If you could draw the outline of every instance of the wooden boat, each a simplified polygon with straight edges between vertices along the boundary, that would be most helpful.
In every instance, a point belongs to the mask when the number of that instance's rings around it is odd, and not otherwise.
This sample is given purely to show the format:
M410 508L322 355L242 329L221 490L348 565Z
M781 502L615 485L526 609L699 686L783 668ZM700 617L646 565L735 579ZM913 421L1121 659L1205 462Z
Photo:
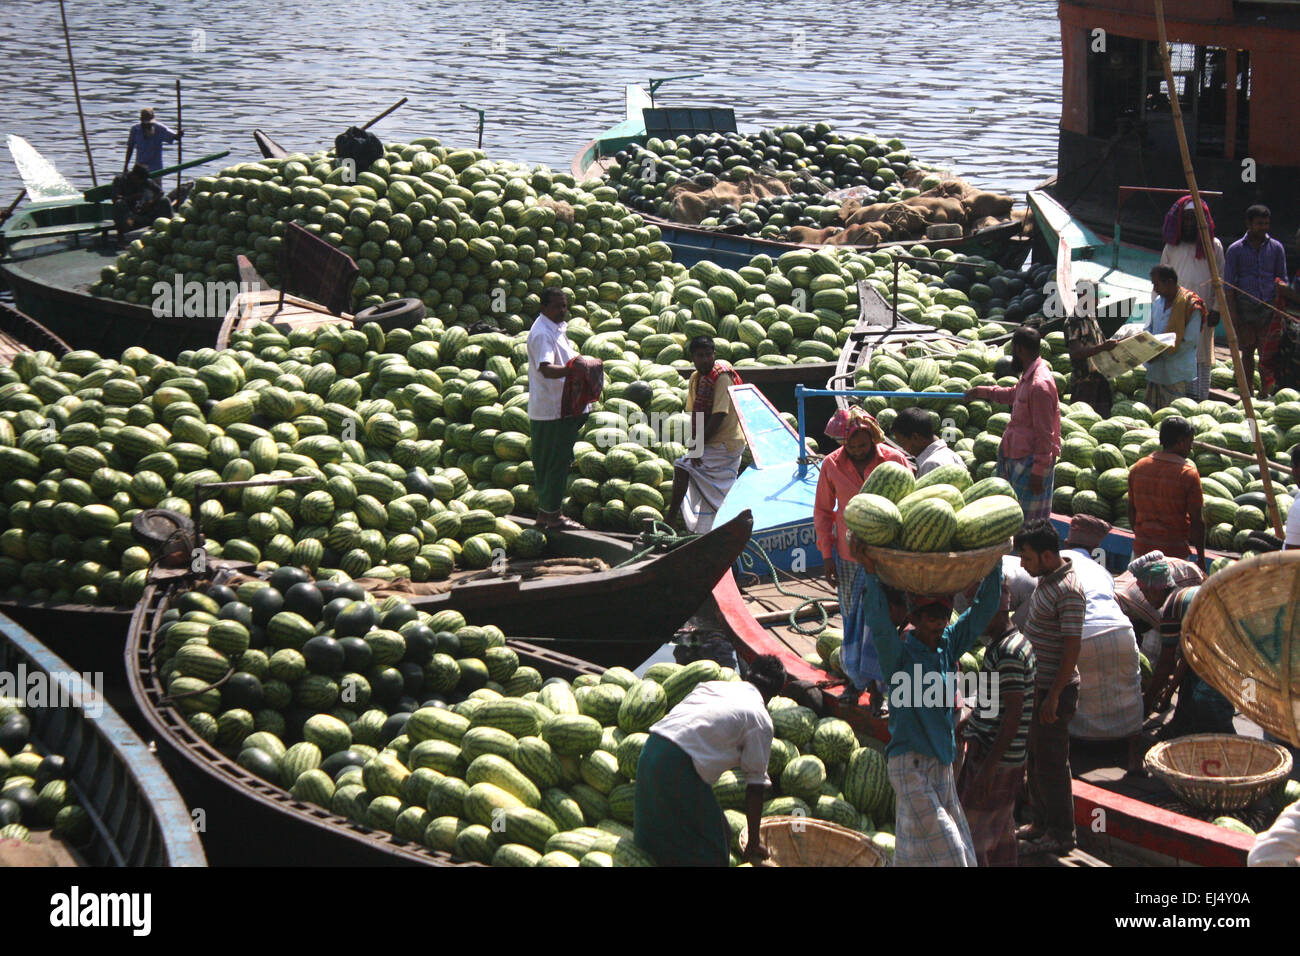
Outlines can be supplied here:
M222 350L228 347L231 334L238 330L250 328L261 323L271 324L285 332L294 328L316 328L331 324L351 325L354 317L349 314L334 314L320 304L270 288L257 274L244 256L238 256L242 289L227 310L216 338L216 349Z
M26 708L35 746L44 753L62 755L67 762L68 776L80 803L97 823L91 843L72 854L62 842L51 839L47 830L32 833L33 846L49 851L59 865L120 866L206 866L206 859L188 808L157 759L102 696L90 697L97 690L78 675L86 672L67 663L11 619L0 615L0 672L41 676L53 687L62 685L70 693L59 705Z
M39 323L7 303L0 301L0 365L11 365L17 355L24 352L47 351L59 358L71 351L70 346Z
M282 788L244 770L235 761L199 738L175 709L164 701L165 694L152 659L157 645L157 629L171 594L166 588L149 587L135 613L125 656L132 694L158 750L160 760L192 805L199 807L226 807L229 812L212 812L207 819L208 844L213 865L282 865L286 858L307 866L365 866L370 865L437 866L468 865L452 857L352 822L319 807L298 801ZM570 680L582 673L601 674L604 669L525 641L510 641L522 664L537 668L545 677L559 676Z
M263 158L284 158L291 154L260 129L255 129L253 135Z
M472 623L494 623L508 633L525 633L548 648L608 666L636 666L672 637L673 633L707 602L712 588L738 558L752 535L752 516L746 512L702 535L661 553L646 553L649 547L635 536L586 531L548 531L548 558L601 559L609 569L573 576L531 576L535 568L523 562L501 575L491 571L454 573L443 593L407 596L416 608L432 613L445 607L460 611ZM531 519L514 517L520 525L533 526Z
M1244 232L1244 212L1251 203L1264 202L1273 210L1273 235L1289 239L1300 224L1300 131L1291 119L1293 111L1285 64L1295 63L1300 49L1300 23L1290 2L1235 3L1230 0L1188 0L1164 5L1167 32L1182 93L1179 101L1200 187L1224 194L1215 212L1225 243ZM1185 187L1183 169L1157 48L1158 34L1154 5L1148 0L1122 4L1109 0L1066 0L1058 5L1062 55L1062 107L1059 127L1057 180L1050 190L1080 221L1104 231L1117 220L1116 205L1120 186ZM1160 249L1161 218L1168 205L1151 202L1144 207L1144 222L1124 226L1134 240ZM1096 50L1096 38L1104 37L1105 53Z

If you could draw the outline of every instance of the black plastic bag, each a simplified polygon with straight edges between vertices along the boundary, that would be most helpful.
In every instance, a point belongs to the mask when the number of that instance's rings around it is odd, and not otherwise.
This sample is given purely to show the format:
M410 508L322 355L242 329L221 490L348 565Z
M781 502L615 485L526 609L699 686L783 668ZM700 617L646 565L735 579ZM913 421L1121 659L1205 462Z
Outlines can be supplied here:
M352 160L358 173L366 171L373 163L384 155L383 143L374 134L353 126L338 136L335 142L337 161L348 159Z

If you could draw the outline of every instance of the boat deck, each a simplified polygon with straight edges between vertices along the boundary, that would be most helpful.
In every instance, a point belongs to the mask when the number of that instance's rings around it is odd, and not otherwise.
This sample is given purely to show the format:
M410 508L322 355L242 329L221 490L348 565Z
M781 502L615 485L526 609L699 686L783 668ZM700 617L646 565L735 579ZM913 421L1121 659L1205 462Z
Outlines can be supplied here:
M828 616L827 627L842 628L843 622L839 613L837 592L824 578L802 577L790 581L787 575L780 585L789 593L783 593L769 578L746 585L742 581L742 590L746 603L760 624L764 624L772 635L797 656L816 654L816 635L802 634L788 622L788 615L805 601L815 597L822 602ZM821 619L813 605L807 605L800 613L799 623L810 629Z
M91 286L99 281L103 268L114 264L124 249L111 241L83 238L78 244L66 243L14 243L4 269L18 278L72 292L88 293Z
M354 316L333 314L320 305L293 295L285 294L281 305L281 292L271 288L263 288L255 291L245 291L240 293L224 321L217 340L217 348L222 349L228 346L230 334L234 331L251 328L260 323L269 323L281 329L313 329L332 324L352 325Z

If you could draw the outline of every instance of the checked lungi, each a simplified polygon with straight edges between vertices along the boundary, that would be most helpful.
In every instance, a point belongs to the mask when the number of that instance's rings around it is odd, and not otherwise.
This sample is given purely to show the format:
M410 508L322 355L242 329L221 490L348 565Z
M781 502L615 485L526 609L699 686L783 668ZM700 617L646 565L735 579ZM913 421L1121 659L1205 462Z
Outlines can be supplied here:
M1030 489L1030 482L1032 475L1033 457L1012 459L999 454L997 465L997 475L1011 484L1021 505L1025 521L1050 518L1054 483L1054 470L1049 467L1043 476L1043 491L1036 495Z
M972 741L968 747L958 783L958 794L968 825L979 866L1015 867L1018 857L1014 815L1016 799L1024 780L1024 763L1010 765L999 762L992 770L992 778L987 794L977 799L974 794L974 779L985 763L987 753L979 742Z
M952 765L914 752L897 753L888 759L888 777L896 793L895 866L976 866L977 862L970 830L957 794Z
M637 767L634 812L634 836L637 846L649 853L659 866L701 866L728 867L730 859L730 827L711 787L699 775L690 756L679 745L651 732L642 750Z
M1137 643L1132 626L1128 625L1103 633L1083 637L1077 664L1081 679L1078 707L1070 726L1070 735L1083 739L1118 739L1128 737L1139 732L1143 722L1141 680Z
M729 451L725 443L716 442L705 445L701 456L697 458L683 457L674 461L674 467L687 473L689 482L681 510L683 522L689 531L702 534L711 530L718 511L737 478L743 450Z

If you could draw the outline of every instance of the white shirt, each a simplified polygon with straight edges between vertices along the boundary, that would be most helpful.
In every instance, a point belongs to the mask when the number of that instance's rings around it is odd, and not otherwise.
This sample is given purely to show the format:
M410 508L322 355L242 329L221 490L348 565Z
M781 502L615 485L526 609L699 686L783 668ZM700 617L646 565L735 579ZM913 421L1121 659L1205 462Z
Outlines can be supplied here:
M1019 558L1013 555L1004 555L1002 561L1004 584L1009 588L1011 617L1012 623L1019 629L1023 629L1028 617L1030 599L1036 587L1036 579L1023 570ZM972 602L966 598L964 593L959 593L954 596L954 609L959 613L968 609Z
M747 681L712 681L700 684L665 716L651 727L650 731L676 744L691 757L697 772L706 783L713 785L723 773L737 766L748 784L768 784L767 771L774 732L773 723L758 688Z
M1203 299L1208 310L1219 311L1210 273L1209 259L1196 259L1197 242L1181 242L1176 246L1164 245L1161 257L1161 264L1172 266L1178 275L1179 285L1196 293ZM1198 342L1198 364L1213 364L1213 331L1206 329ZM1215 259L1217 263L1219 274L1224 275L1225 259L1222 243L1216 237L1213 241Z
M1300 546L1300 497L1297 497L1290 508L1286 519L1284 545L1289 546Z
M1086 605L1082 638L1086 639L1133 626L1115 598L1114 580L1109 571L1097 562L1083 549L1075 548L1070 550L1076 575L1085 591Z
M527 348L529 363L528 384L529 390L528 413L530 419L541 421L558 420L561 416L562 399L565 380L561 378L550 379L543 377L539 369L540 364L564 366L579 354L566 335L567 323L556 323L540 313L532 324L527 340Z
M944 465L955 464L966 467L965 462L958 453L950 448L942 438L936 438L934 442L916 456L916 474L918 478Z
M1247 865L1251 867L1262 866L1294 866L1300 853L1300 801L1288 806L1278 817L1272 827L1257 835L1254 846L1248 854Z

